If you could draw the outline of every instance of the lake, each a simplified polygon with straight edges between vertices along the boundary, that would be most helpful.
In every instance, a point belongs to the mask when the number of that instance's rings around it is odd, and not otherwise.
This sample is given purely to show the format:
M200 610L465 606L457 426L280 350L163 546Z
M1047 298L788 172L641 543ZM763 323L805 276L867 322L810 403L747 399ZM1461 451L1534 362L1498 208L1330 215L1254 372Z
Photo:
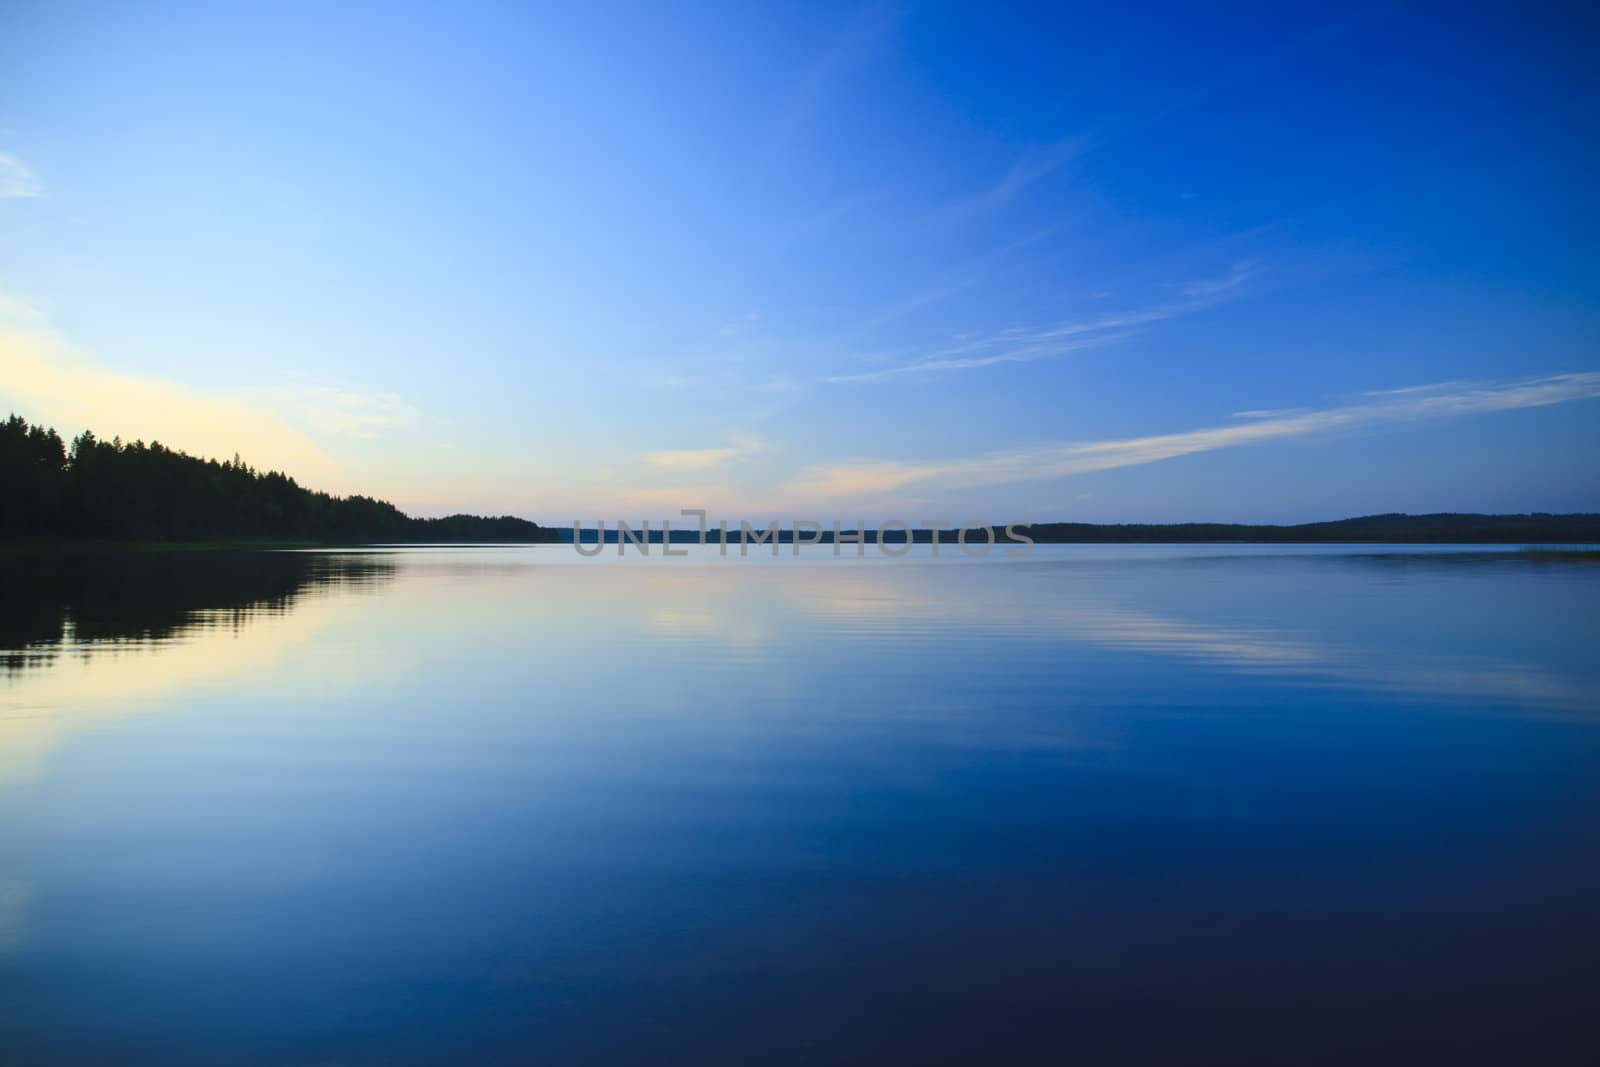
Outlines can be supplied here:
M1593 1062L1600 1029L1600 564L1573 555L1401 546L1039 546L1024 560L921 547L902 560L834 558L828 546L780 557L580 559L570 546L16 557L0 560L0 1062L22 1064L766 1063L1223 1059L1232 1062Z

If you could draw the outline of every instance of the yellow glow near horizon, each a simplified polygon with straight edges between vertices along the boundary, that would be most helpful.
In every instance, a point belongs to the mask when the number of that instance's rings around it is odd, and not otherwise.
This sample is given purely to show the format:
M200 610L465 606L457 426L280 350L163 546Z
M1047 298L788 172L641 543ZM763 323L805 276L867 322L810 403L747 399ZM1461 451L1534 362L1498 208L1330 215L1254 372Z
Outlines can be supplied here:
M271 411L244 398L203 392L166 379L125 374L98 364L73 347L34 310L21 301L0 297L0 402L32 421L52 425L66 433L88 428L98 435L154 441L207 458L230 458L236 454L259 469L279 469L301 478L328 480L337 472L337 463L305 433L288 424Z

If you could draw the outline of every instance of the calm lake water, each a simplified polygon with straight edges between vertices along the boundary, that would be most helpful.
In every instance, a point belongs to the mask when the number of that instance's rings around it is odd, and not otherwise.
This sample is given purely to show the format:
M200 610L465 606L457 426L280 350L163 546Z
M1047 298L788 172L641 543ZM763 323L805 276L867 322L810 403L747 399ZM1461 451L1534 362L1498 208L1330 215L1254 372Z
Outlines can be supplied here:
M1600 1025L1600 564L1512 552L1378 547L1040 546L1028 559L884 558L716 559L582 560L567 546L310 553L193 553L0 562L0 1062L185 1064L696 1063L1175 1059L1287 1062L1596 1062Z

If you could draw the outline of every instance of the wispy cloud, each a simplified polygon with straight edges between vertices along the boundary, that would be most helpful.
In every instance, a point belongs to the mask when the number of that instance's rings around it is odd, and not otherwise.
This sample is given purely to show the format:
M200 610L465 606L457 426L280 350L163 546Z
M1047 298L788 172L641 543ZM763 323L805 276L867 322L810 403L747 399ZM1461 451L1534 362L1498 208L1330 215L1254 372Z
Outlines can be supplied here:
M824 378L827 383L878 382L915 375L979 368L1004 363L1028 362L1120 342L1139 328L1208 309L1234 297L1259 270L1257 261L1241 261L1220 277L1195 281L1180 287L1182 298L1040 328L1014 328L978 334L912 361Z
M676 471L704 470L719 467L731 461L760 451L764 446L763 440L757 437L736 434L731 445L717 448L668 450L646 453L641 458L650 466L662 469Z
M984 214L1001 209L1030 187L1059 170L1066 164L1086 151L1090 144L1088 137L1076 136L1062 139L1052 144L1024 152L998 180L976 192L956 199L940 207L935 213L936 217L946 221Z
M775 156L789 151L818 123L842 85L857 75L872 59L883 41L895 32L903 15L895 4L878 4L854 13L790 87L783 104L768 130L769 152Z
M1099 441L1056 443L1013 451L993 452L966 459L921 462L861 460L809 468L785 486L787 495L806 500L828 499L894 491L913 484L923 488L958 489L1048 479L1151 463L1176 457L1265 442L1376 425L1539 407L1600 397L1600 372L1586 372L1495 383L1449 382L1397 390L1350 405L1263 417L1252 421L1170 434Z
M740 318L725 323L717 331L717 336L725 338L735 337L748 332L760 321L760 314L756 312L750 312Z
M43 195L43 187L37 176L25 163L13 156L0 153L0 199L35 198Z
M1309 409L1303 408L1287 408L1283 409L1258 409L1235 412L1229 417L1237 419L1265 419L1280 418L1307 413Z
M396 393L383 391L375 392L321 385L299 385L277 389L262 390L260 396L287 418L319 433L372 439L384 432L413 425L418 419L417 409Z
M886 309L863 324L863 329L873 329L947 299L986 280L995 264L1019 251L1043 240L1059 230L1061 225L1054 223L1033 230L974 259Z
M877 382L912 375L979 368L998 364L1028 362L1064 354L1072 351L1099 347L1117 342L1129 336L1127 331L1061 342L1022 344L983 354L941 356L859 373L830 376L824 380L830 383Z
M1181 290L1184 296L1192 300L1207 300L1219 297L1237 288L1246 282L1259 266L1259 262L1255 260L1246 260L1234 264L1227 274L1217 278L1199 280L1183 286Z
M626 489L615 500L625 507L640 509L647 514L665 515L679 528L694 528L695 520L687 517L681 521L673 517L686 508L704 508L714 515L749 515L769 506L752 496L721 485L691 485Z

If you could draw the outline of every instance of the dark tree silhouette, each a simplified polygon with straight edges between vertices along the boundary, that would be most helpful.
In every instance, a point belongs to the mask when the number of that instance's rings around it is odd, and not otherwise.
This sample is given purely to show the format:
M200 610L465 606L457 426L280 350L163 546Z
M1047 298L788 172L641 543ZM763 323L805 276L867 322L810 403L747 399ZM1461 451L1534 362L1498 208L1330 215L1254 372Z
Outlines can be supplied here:
M344 553L226 550L200 552L68 550L28 553L0 563L5 598L0 617L0 676L50 663L68 647L84 650L90 645L114 645L127 641L163 641L185 633L211 629L240 630L258 617L286 612L304 591L321 586L349 588L378 586L392 578L397 567L389 554L376 552Z
M334 543L448 541L555 541L555 532L521 518L456 515L440 519L411 518L389 503L362 496L338 497L300 487L292 477L278 471L258 472L236 457L226 462L196 458L156 443L103 441L87 430L66 447L55 430L33 425L13 414L0 427L0 539L90 539L183 541L258 540Z

